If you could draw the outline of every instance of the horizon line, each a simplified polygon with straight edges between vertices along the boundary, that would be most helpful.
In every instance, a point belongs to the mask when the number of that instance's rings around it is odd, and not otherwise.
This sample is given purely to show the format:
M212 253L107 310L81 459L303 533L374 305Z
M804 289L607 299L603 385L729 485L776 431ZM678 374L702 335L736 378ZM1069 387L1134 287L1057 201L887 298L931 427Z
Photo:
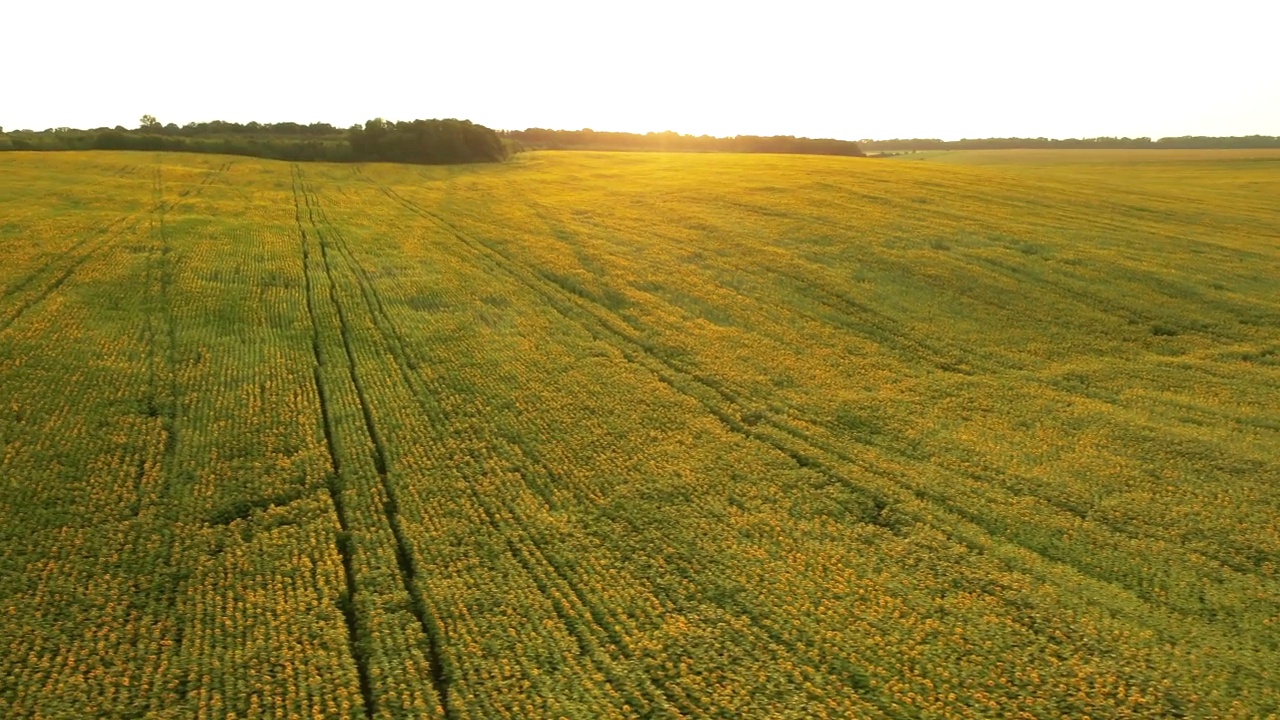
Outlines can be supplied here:
M557 132L582 132L635 135L639 136L671 134L693 138L778 137L817 140L832 140L857 143L904 141L929 141L945 143L1006 140L1061 141L1114 140L1139 140L1146 138L1154 142L1164 139L1197 138L1227 139L1232 138L1280 138L1280 135L1271 135L1259 132L1244 134L1216 135L1194 134L1167 135L1081 135L1066 137L1053 137L1041 135L1002 135L950 138L921 136L907 137L865 137L859 138L786 134L735 133L731 134L690 133L670 129L641 131L625 130L601 130L588 127L576 128L556 128L533 125L522 129L485 126L498 133L514 133L538 130ZM190 121L181 125L174 123L163 123L161 127L172 125L180 129L192 125L209 124L218 122L245 126L253 122L264 126L290 123L302 126L328 125L341 133L365 124L338 125L322 120L303 122L285 120L272 122L247 121L243 122L217 119L198 121ZM27 127L12 129L0 122L0 134L27 133L39 134L64 130L84 132L124 128L128 131L142 130L141 126L130 127L119 124L112 126L103 125L83 128L64 126L53 126L38 130ZM479 125L484 125L468 118L414 118L419 119L453 119L464 120ZM412 122L412 120L392 120L391 122Z

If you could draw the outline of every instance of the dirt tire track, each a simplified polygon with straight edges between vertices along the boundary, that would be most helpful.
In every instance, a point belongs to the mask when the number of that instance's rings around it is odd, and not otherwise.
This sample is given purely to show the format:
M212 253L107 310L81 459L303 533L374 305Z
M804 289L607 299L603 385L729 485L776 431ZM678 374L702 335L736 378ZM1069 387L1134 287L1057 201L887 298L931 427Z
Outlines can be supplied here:
M6 331L24 315L56 292L70 277L77 270L97 253L108 246L114 240L139 228L146 219L157 213L167 213L179 207L188 197L168 203L161 200L153 202L151 207L121 216L102 229L80 240L10 288L0 297L1 301L20 292L61 260L71 257L70 263L54 276L54 280L20 303L0 320L0 333ZM76 257L77 252L88 245L88 250Z
M498 509L473 488L469 488L471 496L497 534L506 539L509 551L547 598L563 626L578 643L583 656L589 658L614 689L632 702L636 701L636 689L628 689L632 683L612 667L612 662L629 660L633 655L627 647L613 647L622 656L602 665L592 647L604 639L606 647L612 647L611 638L619 635L617 628L597 627L594 633L597 637L584 636L575 629L583 624L584 618L570 614L561 601L551 595L547 581L533 565L527 553L519 549L511 534L524 539L546 566L554 581L569 587L573 596L586 607L594 607L584 597L583 591L560 572L558 567L546 561L545 555L534 540L516 525L498 520ZM414 371L420 362L407 350L410 346L389 315L368 272L355 256L346 238L330 220L312 189L318 231L328 235L337 251L342 254L361 288L367 311L378 328L410 394L415 397L429 422L442 432L446 422L441 409L425 400L442 390L428 386ZM686 706L686 714L698 715L687 708L687 703L674 702L655 683L645 694L650 695L649 702L637 704L656 706ZM527 478L522 470L521 474L534 492L546 501L545 493ZM586 622L596 621L603 612L596 608L586 616ZM508 512L519 518L519 512L507 502L502 502Z
M295 209L295 218L301 249L307 312L312 326L312 348L314 357L313 376L331 472L326 485L340 528L335 544L341 560L344 576L345 597L340 599L340 607L347 630L349 650L356 668L365 718L375 718L376 704L371 682L370 665L362 646L358 617L354 606L357 590L352 552L348 542L349 532L348 511L342 498L341 465L334 438L333 423L329 397L319 370L324 363L320 347L319 321L315 313L309 258L309 239L303 224L299 186L300 180L296 166L293 173L293 198Z

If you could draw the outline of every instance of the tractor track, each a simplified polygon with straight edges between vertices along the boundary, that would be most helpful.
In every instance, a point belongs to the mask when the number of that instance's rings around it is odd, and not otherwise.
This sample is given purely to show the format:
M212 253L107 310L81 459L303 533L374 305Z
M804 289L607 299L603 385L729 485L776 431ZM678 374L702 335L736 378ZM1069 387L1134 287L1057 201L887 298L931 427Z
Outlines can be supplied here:
M293 176L293 198L295 210L295 220L301 249L306 307L312 330L313 370L314 385L321 414L321 422L331 472L326 485L339 525L339 534L335 541L343 570L345 595L339 602L348 636L348 648L355 666L365 717L375 717L376 704L371 681L369 660L362 646L360 625L355 608L357 588L350 539L349 513L342 496L342 466L335 442L333 414L330 408L330 398L321 374L324 363L320 342L320 326L313 300L313 282L310 269L310 241L303 222L298 173L296 167Z
M614 663L631 661L634 656L626 645L615 642L621 637L617 628L600 621L607 613L588 599L582 590L555 564L550 562L541 547L519 527L520 512L507 501L496 503L468 485L470 495L496 533L505 539L509 552L548 600L563 626L578 644L582 656L590 659L614 689L624 697L642 706L677 707L687 716L702 715L687 702L671 697L656 683L647 689L634 688L629 680L617 672ZM329 239L333 248L341 254L360 287L366 309L382 337L407 389L415 399L430 424L443 433L446 422L442 409L425 399L441 394L442 389L430 386L416 371L421 362L410 355L410 344L392 320L368 272L356 257L344 235L329 219L318 199L311 190L318 233ZM563 586L579 604L589 609L586 615L575 615L568 608L565 597L558 596L552 586ZM546 500L545 493L521 471L522 476L533 491ZM613 656L604 662L597 648L602 645ZM518 522L505 522L499 518L504 514L511 514ZM594 625L586 634L579 628ZM648 698L639 703L637 692Z
M0 302L22 292L36 280L61 262L66 260L66 265L60 270L54 270L53 279L29 297L19 302L0 317L0 333L5 332L28 312L43 302L64 285L73 274L96 254L110 245L113 241L138 229L144 222L158 214L162 215L179 207L185 200L198 196L220 171L214 170L192 195L168 203L162 199L154 200L148 208L121 216L102 228L80 239L47 263L31 273L0 295Z

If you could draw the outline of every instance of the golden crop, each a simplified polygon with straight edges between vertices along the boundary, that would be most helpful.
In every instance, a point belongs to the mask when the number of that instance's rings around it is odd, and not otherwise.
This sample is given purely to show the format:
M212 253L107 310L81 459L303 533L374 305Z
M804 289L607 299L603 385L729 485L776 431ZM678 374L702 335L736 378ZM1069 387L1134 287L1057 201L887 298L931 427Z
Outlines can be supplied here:
M1280 710L1280 419L1280 178L1273 153L1004 152L882 159L533 152L500 166L297 165L244 158L130 153L0 153L0 636L0 717L308 718L689 717L899 718L1274 717Z

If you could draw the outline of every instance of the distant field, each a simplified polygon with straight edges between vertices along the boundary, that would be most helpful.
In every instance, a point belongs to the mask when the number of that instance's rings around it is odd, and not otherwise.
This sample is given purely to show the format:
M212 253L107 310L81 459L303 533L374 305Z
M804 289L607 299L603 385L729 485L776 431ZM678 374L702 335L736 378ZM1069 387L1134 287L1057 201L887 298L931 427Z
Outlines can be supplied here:
M0 153L0 718L603 718L618 717L885 718L1276 717L1280 702L1280 154L1194 151L993 151L881 159L689 154L530 153L498 166L299 165L225 156L112 153Z
M904 153L893 157L905 160L915 159L967 165L1006 165L1040 167L1098 165L1125 165L1160 164L1180 166L1184 171L1199 170L1227 165L1234 161L1280 161L1280 149L1013 149L1001 150L933 150ZM1186 163L1197 163L1199 167L1188 167Z

